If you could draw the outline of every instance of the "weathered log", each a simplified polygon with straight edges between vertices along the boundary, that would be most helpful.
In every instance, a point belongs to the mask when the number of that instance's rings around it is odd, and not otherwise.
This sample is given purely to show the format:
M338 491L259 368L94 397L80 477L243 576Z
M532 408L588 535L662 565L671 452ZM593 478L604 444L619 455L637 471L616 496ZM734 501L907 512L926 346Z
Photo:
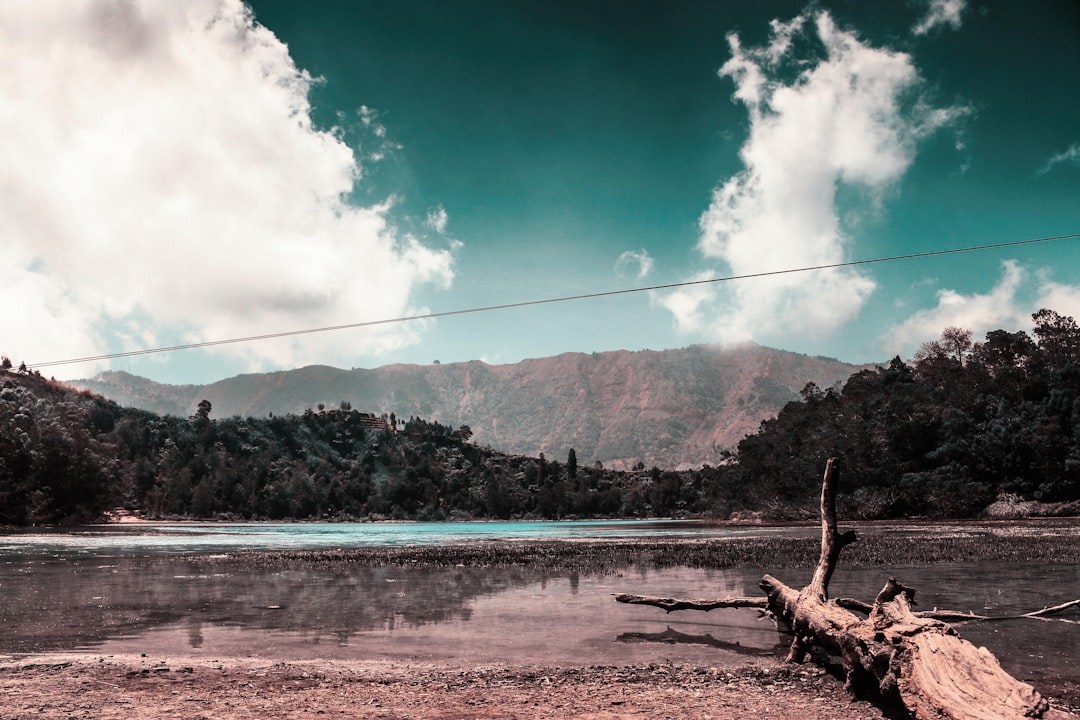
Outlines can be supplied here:
M835 507L837 463L830 458L823 476L820 507L822 528L820 557L809 585L798 591L767 574L760 582L770 612L793 631L794 637L787 660L800 662L815 648L828 657L838 658L845 672L848 688L857 695L870 698L884 707L900 708L919 720L1019 720L1026 718L1061 720L1077 717L1050 708L1046 700L1030 686L1007 674L992 654L961 639L953 628L935 617L939 610L920 616L911 611L915 591L890 578L871 605L848 600L834 601L828 599L828 585L844 547L856 540L855 533L838 531ZM717 601L697 601L619 596L635 598L634 603L660 606L668 611L745 605L724 605ZM1076 601L1024 615L1035 618L1080 604ZM984 618L957 612L966 620ZM865 620L853 612L852 608L867 613Z
M775 615L790 626L796 635L788 659L801 660L810 646L817 645L840 657L851 691L872 697L885 705L900 704L916 718L970 720L1050 717L1048 703L1028 684L1020 682L1004 671L992 654L959 638L950 626L938 620L916 617L909 608L915 592L890 578L877 597L865 621L827 598L828 583L843 547L854 540L854 534L838 532L835 507L836 465L830 458L823 477L821 496L822 552L811 583L798 593L767 574L760 582Z
M846 673L848 688L858 696L868 697L886 706L901 706L919 719L994 720L1029 718L1064 718L1070 715L1051 712L1047 702L1030 686L1006 674L992 654L959 638L949 625L929 618L917 618L910 610L909 598L892 579L884 587L865 620L829 601L816 606L807 603L797 604L800 593L767 575L762 582L778 616L794 628L797 646L788 657L795 657L814 645L839 658ZM785 616L794 602L798 616Z

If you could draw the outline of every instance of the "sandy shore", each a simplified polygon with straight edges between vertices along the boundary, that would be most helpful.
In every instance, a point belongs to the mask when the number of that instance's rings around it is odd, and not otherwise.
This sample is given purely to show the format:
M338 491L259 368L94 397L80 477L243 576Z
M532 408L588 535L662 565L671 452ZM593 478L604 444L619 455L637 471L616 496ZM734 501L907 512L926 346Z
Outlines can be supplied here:
M0 658L0 718L141 718L149 720L181 718L227 720L341 717L392 719L429 718L443 720L531 718L544 720L637 718L690 720L752 718L816 720L881 720L884 716L872 706L850 699L839 681L813 666L785 666L774 660L714 667L667 665L563 667L487 665L463 667L383 662L260 663L248 659L198 660L183 657L67 655L53 654L18 658Z

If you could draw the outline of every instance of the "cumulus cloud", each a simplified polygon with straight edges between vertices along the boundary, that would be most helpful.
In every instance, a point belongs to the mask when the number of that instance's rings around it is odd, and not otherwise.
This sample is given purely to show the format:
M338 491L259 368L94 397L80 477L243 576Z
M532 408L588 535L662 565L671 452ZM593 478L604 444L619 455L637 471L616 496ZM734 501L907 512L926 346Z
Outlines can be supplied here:
M925 14L911 31L916 35L925 35L937 28L947 26L955 30L959 30L962 24L962 15L967 5L967 0L929 0Z
M964 294L951 289L938 290L935 307L918 311L902 322L890 328L881 339L881 345L888 353L909 357L924 342L937 339L945 327L959 327L971 330L976 338L981 338L986 332L996 329L1016 330L1021 329L1030 330L1033 326L1031 314L1042 308L1049 308L1066 315L1080 316L1080 287L1054 282L1046 269L1033 272L1012 259L1002 262L1001 276L992 288L985 293Z
M651 273L654 266L653 258L643 249L638 251L626 251L620 254L616 261L615 266L616 273L621 276L640 280L645 278Z
M1080 318L1080 287L1057 282L1052 280L1048 271L1044 269L1039 272L1038 295L1034 306L1030 308L1031 313L1043 308L1055 310L1061 314Z
M936 108L918 96L921 80L909 54L865 45L855 33L838 27L826 11L813 15L801 15L786 24L774 20L769 42L761 47L744 47L736 34L727 36L731 57L718 72L735 82L734 100L744 105L749 113L749 135L739 154L745 168L716 187L709 209L701 216L698 249L707 260L722 261L734 276L832 264L844 261L849 240L840 221L837 196L842 187L851 188L872 209L909 168L921 140L966 113L962 107ZM738 341L780 334L816 335L829 331L855 317L876 285L865 272L835 268L813 272L772 276L708 287L696 286L658 299L674 313L678 327L703 329L721 341Z
M361 163L337 131L313 126L308 95L314 79L293 62L286 46L256 20L239 0L218 0L58 3L12 0L0 5L0 195L0 300L7 309L3 352L33 362L114 351L120 338L137 345L208 340L398 316L414 309L411 299L421 284L445 286L452 281L452 254L396 230L391 201L363 208L346 200L363 174ZM219 351L243 355L252 367L334 361L391 349L414 340L419 327L385 326L378 329L222 347ZM360 119L384 134L372 110L361 108Z
M1047 173L1056 166L1060 164L1080 164L1080 142L1075 143L1065 150L1050 157L1038 172L1041 175Z
M976 338L993 329L1003 328L1010 329L1032 325L1029 318L1031 309L1018 301L1017 294L1023 285L1027 272L1015 261L1009 260L1002 263L1002 274L995 286L984 294L973 293L968 296L951 289L938 290L936 306L918 311L901 323L890 328L882 339L882 346L891 355L899 354L908 358L921 343L938 338L945 327L961 327L972 331Z

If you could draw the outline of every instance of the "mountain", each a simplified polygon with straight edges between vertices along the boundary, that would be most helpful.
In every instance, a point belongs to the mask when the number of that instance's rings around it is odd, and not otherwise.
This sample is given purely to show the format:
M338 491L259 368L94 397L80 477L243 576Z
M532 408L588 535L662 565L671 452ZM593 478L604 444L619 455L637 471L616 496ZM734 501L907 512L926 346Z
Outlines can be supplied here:
M498 366L479 361L425 366L396 364L373 369L343 370L325 366L311 366L289 371L241 375L207 385L164 385L123 372L111 371L70 383L127 405L163 414L191 416L202 399L212 402L214 417L299 413L323 403L336 408L343 401L364 412L394 413L401 419L415 416L452 426L469 425L475 442L506 452L564 460L572 447L581 462L599 461L612 468L629 468L639 463L671 470L719 463L723 454L798 394L809 381L828 388L863 368L838 361L748 344L734 347L703 345L660 351L570 353Z

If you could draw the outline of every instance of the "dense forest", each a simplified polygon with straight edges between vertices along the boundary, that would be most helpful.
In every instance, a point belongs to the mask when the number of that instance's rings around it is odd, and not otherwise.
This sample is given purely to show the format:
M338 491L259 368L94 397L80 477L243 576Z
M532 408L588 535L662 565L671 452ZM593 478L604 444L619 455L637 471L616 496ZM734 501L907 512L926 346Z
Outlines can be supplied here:
M513 456L471 444L469 427L452 428L430 420L367 415L348 406L314 408L300 415L260 418L212 418L212 405L204 401L192 417L163 416L128 408L4 362L0 371L0 524L84 523L99 520L118 507L152 518L287 519L419 519L709 516L726 518L737 511L787 519L813 515L820 474L827 456L839 456L845 473L839 500L844 515L868 518L976 516L992 504L1018 506L1021 501L1039 501L1044 511L1076 513L1080 496L1080 330L1073 318L1043 309L1034 315L1034 332L994 330L979 343L963 328L945 328L940 339L923 344L910 364L896 357L888 365L854 374L842 387L819 388L812 385L755 433L699 470L673 472L656 468L617 472L578 462L573 450L564 460Z
M377 417L342 406L309 410L301 415L213 419L211 403L204 401L192 417L161 416L119 406L105 399L26 372L6 370L0 377L0 524L82 523L100 520L109 510L124 509L152 518L285 519L422 519L604 517L707 513L706 494L694 482L683 490L684 475L661 471L618 473L598 467L578 467L573 451L564 462L504 454L469 443L472 431L414 418L403 421L392 415Z

